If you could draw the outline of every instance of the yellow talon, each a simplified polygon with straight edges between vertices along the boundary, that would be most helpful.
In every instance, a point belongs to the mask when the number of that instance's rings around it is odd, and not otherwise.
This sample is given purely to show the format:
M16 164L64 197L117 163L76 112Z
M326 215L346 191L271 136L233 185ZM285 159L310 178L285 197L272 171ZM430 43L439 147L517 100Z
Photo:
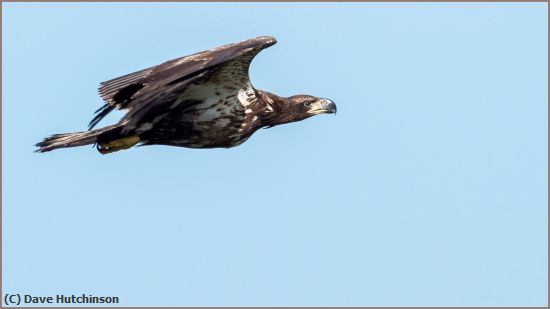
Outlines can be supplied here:
M106 154L114 152L121 150L127 149L137 144L140 140L140 138L136 135L131 135L133 136L129 136L111 141L108 142L103 144L100 144L98 150L101 154Z

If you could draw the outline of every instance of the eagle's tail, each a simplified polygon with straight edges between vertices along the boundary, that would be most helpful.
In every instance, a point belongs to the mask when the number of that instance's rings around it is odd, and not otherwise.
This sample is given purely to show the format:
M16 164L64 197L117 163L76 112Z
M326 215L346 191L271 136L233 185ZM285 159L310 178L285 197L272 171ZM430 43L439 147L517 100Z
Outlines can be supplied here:
M60 148L74 147L79 146L95 144L101 144L115 139L120 138L120 125L112 125L106 127L90 131L78 132L72 133L56 134L46 138L41 142L36 144L37 149L36 152L46 152Z

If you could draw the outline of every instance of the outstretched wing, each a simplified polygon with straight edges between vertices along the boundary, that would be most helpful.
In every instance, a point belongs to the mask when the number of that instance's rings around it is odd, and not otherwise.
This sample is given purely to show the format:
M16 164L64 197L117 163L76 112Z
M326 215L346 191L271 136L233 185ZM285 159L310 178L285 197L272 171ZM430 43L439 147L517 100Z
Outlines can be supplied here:
M135 128L143 117L152 111L167 104L171 104L184 94L187 87L221 70L229 63L238 63L241 76L234 81L241 84L245 78L248 82L248 68L254 56L264 49L275 44L276 38L264 36L251 39L238 43L230 44L208 50L184 57L168 61L159 65L126 75L101 83L99 93L106 103L103 107L96 111L96 115L89 124L90 130L113 109L129 109L122 121L126 122L125 131Z

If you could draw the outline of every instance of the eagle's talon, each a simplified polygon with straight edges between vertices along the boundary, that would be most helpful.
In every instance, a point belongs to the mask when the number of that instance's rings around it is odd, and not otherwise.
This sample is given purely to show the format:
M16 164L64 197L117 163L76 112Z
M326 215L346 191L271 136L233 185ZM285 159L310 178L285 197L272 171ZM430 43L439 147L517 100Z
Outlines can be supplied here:
M140 138L136 135L131 135L133 136L129 136L114 140L108 142L103 144L99 144L98 146L98 150L101 154L105 154L114 152L130 148L136 144L140 141Z

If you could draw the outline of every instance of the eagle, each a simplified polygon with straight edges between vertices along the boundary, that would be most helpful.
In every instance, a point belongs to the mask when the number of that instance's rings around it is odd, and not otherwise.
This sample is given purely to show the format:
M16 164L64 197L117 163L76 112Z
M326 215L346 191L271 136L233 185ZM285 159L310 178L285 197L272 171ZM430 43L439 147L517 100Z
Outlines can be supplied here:
M238 146L244 142L255 132L260 129L303 120L316 115L337 112L336 104L329 99L306 95L298 95L283 97L252 87L249 76L249 69L252 59L264 49L276 44L276 38L268 36L263 36L250 39L237 43L229 44L168 61L161 64L100 83L98 91L105 103L96 113L94 118L90 121L88 131L52 135L36 145L38 152L45 152L60 148L94 145L102 155L130 148L136 145L164 145L194 148L228 148ZM105 116L115 109L127 111L118 123L97 129L93 129Z

